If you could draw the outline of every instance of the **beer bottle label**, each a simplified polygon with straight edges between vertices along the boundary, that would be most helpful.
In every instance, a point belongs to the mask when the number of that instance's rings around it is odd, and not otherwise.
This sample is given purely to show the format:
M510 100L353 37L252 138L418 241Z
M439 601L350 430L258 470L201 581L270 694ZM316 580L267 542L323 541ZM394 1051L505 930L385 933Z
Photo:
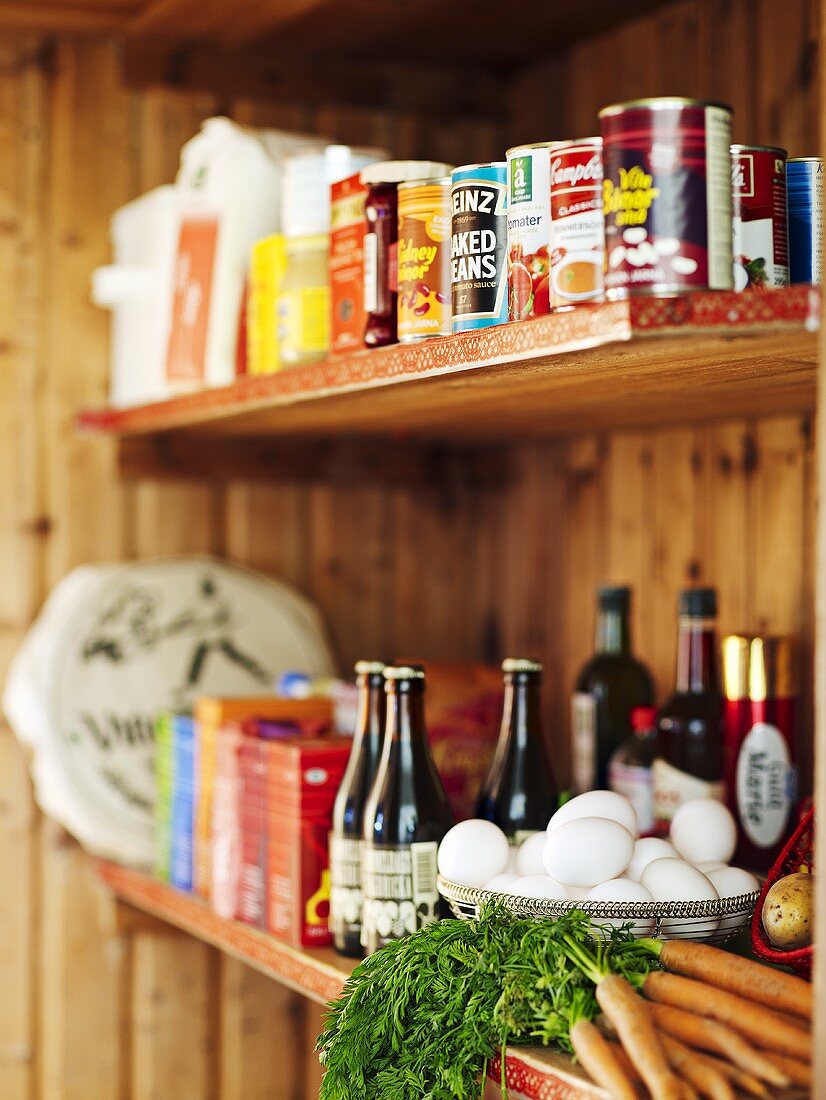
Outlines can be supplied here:
M572 696L572 747L573 759L572 764L574 785L577 793L582 793L594 788L596 781L597 719L596 699L591 694L579 692Z
M636 812L639 834L644 835L652 831L654 826L654 805L652 768L612 761L609 766L609 786L612 791L624 795L632 804Z
M655 824L661 828L669 824L680 805L689 800L699 798L712 798L723 802L725 798L725 788L722 781L707 781L685 772L658 758L653 762L652 771Z
M330 904L330 928L332 933L339 937L349 934L358 934L361 930L363 901L361 879L361 850L362 844L361 840L339 837L330 834L329 844L331 885Z
M371 952L391 941L408 935L436 920L439 897L436 886L438 846L436 842L418 842L408 846L382 847L365 844L362 849L362 880L364 893L362 942Z
M776 726L762 722L754 725L743 740L737 762L735 782L737 814L741 827L751 842L758 848L771 848L779 841L785 832L796 797L796 771L792 765L786 740Z

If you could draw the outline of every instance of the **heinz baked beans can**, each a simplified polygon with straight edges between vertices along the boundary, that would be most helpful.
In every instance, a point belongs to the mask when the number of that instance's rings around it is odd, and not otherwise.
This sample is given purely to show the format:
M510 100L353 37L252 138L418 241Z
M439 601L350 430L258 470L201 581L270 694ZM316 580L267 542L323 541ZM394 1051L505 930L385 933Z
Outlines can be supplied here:
M786 286L789 282L786 168L787 152L780 148L740 145L731 145L733 224L734 289L740 291L745 289Z
M506 292L507 210L507 166L505 161L457 167L452 174L451 197L452 219L451 253L452 327L454 333L496 325L508 321L508 306Z
M551 304L554 309L569 308L580 303L599 301L604 298L603 276L605 237L603 206L603 184L602 139L589 138L584 140L553 143L550 155L550 188L552 235L551 270Z
M551 222L550 199L550 144L546 142L512 148L507 151L508 181L507 210L507 249L508 319L512 321L547 314L550 309L549 282L549 265Z
M792 158L787 163L790 261L790 277L792 283L820 285L822 281L823 191L824 166L822 157Z
M403 183L398 186L398 309L397 330L399 342L414 342L434 336L449 335L452 331L451 304L451 181L449 177Z
M612 105L600 111L603 144L606 251L605 285L608 298L616 299L639 294L667 296L701 289L731 289L733 285L730 133L732 111L726 105L684 98L657 98Z

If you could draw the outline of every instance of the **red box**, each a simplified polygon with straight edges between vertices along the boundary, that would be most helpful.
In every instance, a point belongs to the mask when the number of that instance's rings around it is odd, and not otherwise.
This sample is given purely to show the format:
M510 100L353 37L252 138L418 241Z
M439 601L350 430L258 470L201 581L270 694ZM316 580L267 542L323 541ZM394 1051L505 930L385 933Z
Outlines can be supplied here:
M328 842L335 796L344 774L352 743L347 737L327 737L316 739L268 742L267 872L267 927L274 936L295 946L325 946L333 942L328 925L330 892Z
M331 349L333 353L346 353L363 347L366 318L363 301L364 289L364 253L365 221L364 208L367 188L361 183L359 173L331 185L331 224L329 261L331 316Z

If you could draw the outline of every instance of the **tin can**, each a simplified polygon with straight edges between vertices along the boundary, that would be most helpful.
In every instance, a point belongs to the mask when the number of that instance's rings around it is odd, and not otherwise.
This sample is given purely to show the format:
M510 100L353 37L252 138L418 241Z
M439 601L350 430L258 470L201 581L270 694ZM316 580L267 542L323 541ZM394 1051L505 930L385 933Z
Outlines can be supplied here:
M731 145L733 223L734 289L740 291L748 287L755 288L786 286L789 281L788 252L788 222L786 188L786 168L787 152L779 148L759 146Z
M450 296L451 292L451 176L439 179L415 181L400 184L398 190L398 312L397 329L399 342L413 342L435 336L448 335L452 332Z
M454 333L493 326L507 321L506 276L507 229L506 219L507 197L507 164L503 162L462 166L453 170L451 190L452 223L451 252L452 327Z
M549 264L551 225L550 198L550 142L514 147L507 151L508 181L507 208L507 251L508 319L512 321L550 313Z
M603 276L605 240L605 226L603 210L603 171L601 138L589 138L577 141L554 143L551 148L551 167L550 188L552 231L551 277L551 304L554 309L569 308L579 303L604 299Z
M824 158L790 158L787 167L790 279L793 284L807 284L820 285L822 280L823 192Z
M607 298L616 299L638 294L668 296L692 290L729 289L733 287L730 142L731 110L727 105L682 98L663 98L632 101L607 107L600 112L604 168L604 205L607 261L605 279Z
M773 864L787 837L797 799L797 775L795 765L795 714L798 689L795 647L792 638L746 635L728 635L722 641L725 706L725 731L724 754L727 803L738 825L738 842L734 860L737 865L765 871Z

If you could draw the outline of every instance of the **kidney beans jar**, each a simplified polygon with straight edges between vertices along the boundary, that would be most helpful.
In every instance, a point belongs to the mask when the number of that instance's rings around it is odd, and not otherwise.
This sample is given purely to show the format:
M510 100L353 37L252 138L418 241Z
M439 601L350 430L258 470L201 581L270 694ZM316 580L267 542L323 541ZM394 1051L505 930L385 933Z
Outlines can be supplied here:
M734 271L735 290L784 286L789 283L788 248L788 225L786 171L787 152L780 148L736 144L731 147Z
M397 252L398 230L398 187L400 183L438 176L443 176L451 170L451 165L426 161L387 161L368 166L362 170L361 179L368 189L365 201L366 232L364 242L364 308L366 315L364 342L369 347L385 346L397 342L398 267Z
M726 105L684 98L659 98L633 101L606 107L600 113L603 143L606 252L606 297L617 299L637 294L670 295L701 289L731 289L733 285L731 168L730 149L731 109Z
M519 320L548 313L550 308L549 291L549 259L551 226L549 170L550 166L549 142L514 147L507 151L508 183L507 248L508 320Z
M398 185L398 338L400 342L413 342L435 336L451 334L451 270L450 266L451 218L451 176L439 179L415 181Z
M452 207L451 272L453 333L499 325L508 320L506 265L507 241L507 166L505 161L457 167L452 174L451 200Z

